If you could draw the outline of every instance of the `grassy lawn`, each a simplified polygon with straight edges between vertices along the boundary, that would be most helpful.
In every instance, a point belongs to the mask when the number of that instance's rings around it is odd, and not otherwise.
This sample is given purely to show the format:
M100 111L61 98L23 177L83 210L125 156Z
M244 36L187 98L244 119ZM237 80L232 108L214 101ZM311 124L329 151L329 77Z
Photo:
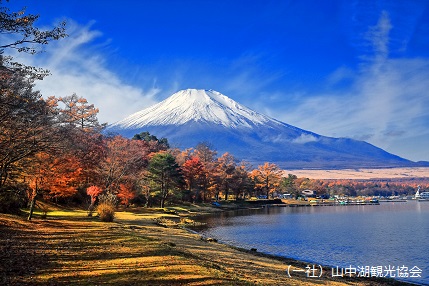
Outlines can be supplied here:
M20 217L0 214L0 285L393 285L392 282L368 281L361 279L350 280L342 279L333 280L329 277L315 278L307 278L304 273L298 273L295 277L289 278L285 271L290 264L293 269L305 269L306 264L286 259L279 259L205 240L199 236L183 229L162 227L154 223L155 219L164 218L176 218L196 209L185 207L173 207L166 210L128 211L117 212L114 223L101 223L97 217L88 217L85 210L64 210L56 209L48 212L47 219L40 219L38 212L31 223ZM171 209L180 213L176 214L170 213Z

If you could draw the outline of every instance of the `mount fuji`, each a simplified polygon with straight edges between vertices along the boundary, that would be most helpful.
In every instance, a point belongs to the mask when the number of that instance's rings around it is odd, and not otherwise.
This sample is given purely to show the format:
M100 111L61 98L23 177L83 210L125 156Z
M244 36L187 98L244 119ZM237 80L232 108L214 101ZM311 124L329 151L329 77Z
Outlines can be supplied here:
M206 142L210 144L220 153L229 152L239 159L247 161L253 164L260 164L264 162L272 162L283 168L327 168L331 169L342 168L384 167L414 166L415 163L387 152L366 142L345 138L334 138L324 136L292 126L252 110L238 103L226 96L214 90L187 89L178 92L161 102L129 116L122 120L108 126L106 132L119 134L129 138L144 131L148 131L159 138L163 137L167 138L171 145L182 149L194 147L201 142Z

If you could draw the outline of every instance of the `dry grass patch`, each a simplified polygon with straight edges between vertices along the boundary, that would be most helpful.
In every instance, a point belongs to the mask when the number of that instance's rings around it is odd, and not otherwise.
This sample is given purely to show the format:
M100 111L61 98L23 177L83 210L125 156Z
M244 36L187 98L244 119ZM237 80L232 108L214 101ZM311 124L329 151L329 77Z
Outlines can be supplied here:
M35 220L31 223L14 216L0 215L0 285L378 285L392 285L384 283L338 280L334 281L325 277L321 279L311 279L304 277L287 278L285 270L289 263L302 270L306 265L292 260L276 259L263 255L251 253L220 244L201 240L199 236L180 229L155 226L152 216L144 219L144 215L133 217L128 213L119 213L115 223L102 223L96 218L82 220L76 219Z

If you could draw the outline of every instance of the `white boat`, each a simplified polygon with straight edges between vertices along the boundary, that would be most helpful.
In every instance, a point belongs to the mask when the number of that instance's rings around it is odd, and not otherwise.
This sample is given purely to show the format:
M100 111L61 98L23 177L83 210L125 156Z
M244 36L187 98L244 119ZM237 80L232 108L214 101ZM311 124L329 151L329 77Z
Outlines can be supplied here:
M416 193L414 198L419 201L429 201L429 193L428 191L420 192L420 186L418 186L418 189Z

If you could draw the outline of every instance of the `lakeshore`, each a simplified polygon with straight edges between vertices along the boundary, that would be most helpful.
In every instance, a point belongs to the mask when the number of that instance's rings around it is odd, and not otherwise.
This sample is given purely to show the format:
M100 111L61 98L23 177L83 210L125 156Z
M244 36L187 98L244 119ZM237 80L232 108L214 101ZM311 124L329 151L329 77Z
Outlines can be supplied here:
M355 285L411 285L406 283L385 279L366 278L332 277L327 267L321 277L307 277L306 272L309 263L263 254L256 251L237 248L223 244L188 231L178 226L192 221L191 217L203 213L218 212L222 210L208 206L193 206L187 208L177 207L166 210L136 210L132 212L118 212L114 223L100 223L96 217L87 217L85 211L68 211L56 210L48 213L48 219L44 220L37 218L31 222L25 221L20 217L8 215L0 215L0 254L2 262L0 283L4 285L96 285L103 284L126 285ZM168 222L179 222L168 227Z

